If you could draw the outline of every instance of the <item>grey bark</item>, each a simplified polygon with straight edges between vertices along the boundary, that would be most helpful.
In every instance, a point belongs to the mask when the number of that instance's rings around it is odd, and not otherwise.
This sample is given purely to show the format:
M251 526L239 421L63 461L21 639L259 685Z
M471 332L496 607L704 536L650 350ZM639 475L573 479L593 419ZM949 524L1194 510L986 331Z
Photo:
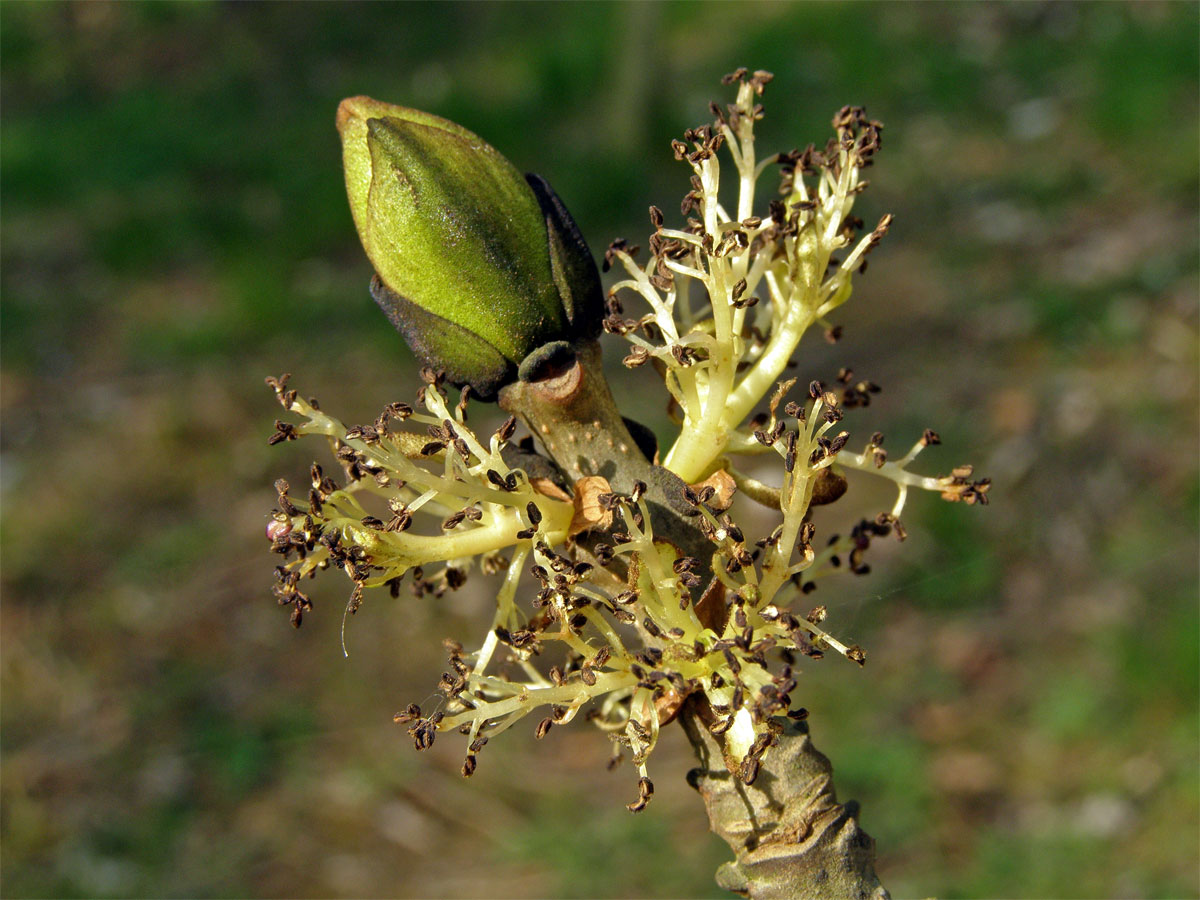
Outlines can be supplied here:
M775 746L764 756L755 781L749 786L726 768L719 737L712 735L703 723L699 708L689 703L679 717L701 765L688 773L688 781L704 799L712 830L728 843L736 858L717 869L716 881L721 887L754 900L781 900L785 898L811 898L815 900L888 900L889 896L874 871L874 840L857 824L858 803L838 804L834 790L831 763L813 745L805 723L787 720Z

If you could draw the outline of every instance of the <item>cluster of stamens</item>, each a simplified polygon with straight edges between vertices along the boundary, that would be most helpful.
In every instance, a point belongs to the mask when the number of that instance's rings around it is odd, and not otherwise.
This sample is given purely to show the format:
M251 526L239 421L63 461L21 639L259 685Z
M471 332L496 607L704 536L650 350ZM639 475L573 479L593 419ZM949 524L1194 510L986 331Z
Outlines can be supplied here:
M537 739L581 714L614 739L618 761L627 750L639 772L639 794L630 809L643 809L654 791L645 765L661 730L691 697L711 732L721 737L728 766L750 784L781 728L781 718L807 715L793 703L797 655L818 658L830 649L862 665L866 653L824 631L825 605L797 614L790 606L835 571L868 572L865 554L875 538L907 536L900 517L912 486L968 503L986 503L989 484L964 466L941 478L912 474L907 467L939 437L928 430L905 455L892 460L878 431L857 454L841 424L847 410L866 408L880 388L843 368L833 385L780 378L807 326L819 322L832 340L839 331L826 317L850 295L851 279L887 231L890 215L865 237L850 210L880 142L881 126L855 107L838 111L830 145L755 160L753 130L769 73L737 71L726 82L738 85L737 101L674 144L676 156L694 170L683 204L684 228L668 228L663 212L652 207L651 259L640 266L636 248L617 240L605 255L605 268L618 263L629 275L611 288L605 328L632 343L625 365L654 364L663 375L681 432L661 464L683 480L694 524L712 546L704 559L656 538L644 483L622 494L596 476L573 483L532 473L536 456L530 439L514 444L514 418L484 441L467 424L467 390L453 407L437 373L426 371L416 406L393 402L371 425L346 426L288 387L286 378L268 379L284 408L305 421L278 424L271 443L317 434L327 437L344 476L340 485L314 462L306 501L277 481L278 503L266 532L282 558L275 594L297 625L312 605L300 582L322 570L341 569L353 584L346 614L357 612L367 588L386 587L398 598L404 577L416 597L459 589L473 564L499 579L492 625L477 649L447 641L449 661L434 709L411 706L396 715L420 750L451 729L463 732L469 747L462 774L471 775L484 744L534 712ZM888 477L898 487L895 505L818 544L813 509L838 501L846 491L848 469ZM779 513L777 526L750 540L730 515L735 491ZM741 472L733 459L772 453L781 459L777 485ZM755 214L754 184L772 164L780 169L780 192L762 216ZM719 198L721 150L731 154L737 175L736 205L728 211ZM642 318L626 318L621 293L633 293L651 308Z

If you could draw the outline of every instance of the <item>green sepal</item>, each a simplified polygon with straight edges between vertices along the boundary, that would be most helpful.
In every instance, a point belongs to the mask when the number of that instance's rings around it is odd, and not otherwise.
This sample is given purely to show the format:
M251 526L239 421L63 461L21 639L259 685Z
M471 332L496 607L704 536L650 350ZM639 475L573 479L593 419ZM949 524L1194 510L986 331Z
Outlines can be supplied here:
M370 119L368 126L373 175L367 204L373 263L384 283L419 306L460 325L492 344L509 359L518 363L531 349L562 332L564 317L551 275L544 226L536 201L518 172L492 149L437 128L393 118Z
M536 197L545 219L552 274L571 328L571 335L573 339L594 338L600 334L604 311L604 297L599 272L586 242L572 216L546 180L535 173L527 173L525 178Z
M493 346L461 326L426 310L391 290L375 275L371 280L370 291L373 298L421 361L442 372L452 384L470 384L474 393L481 400L493 400L499 389L516 377L517 366L505 357Z

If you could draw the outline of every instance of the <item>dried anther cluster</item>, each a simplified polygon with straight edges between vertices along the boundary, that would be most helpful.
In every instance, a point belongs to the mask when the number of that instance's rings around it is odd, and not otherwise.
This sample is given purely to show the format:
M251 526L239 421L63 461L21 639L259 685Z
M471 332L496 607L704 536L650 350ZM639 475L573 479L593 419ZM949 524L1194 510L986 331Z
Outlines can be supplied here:
M640 479L621 492L597 474L570 480L527 439L514 444L515 418L486 438L467 425L467 388L453 404L439 374L426 369L416 405L393 403L370 425L347 427L277 379L269 379L283 407L304 421L278 424L272 442L323 434L345 474L340 485L314 463L304 498L282 481L267 534L279 555L277 597L298 624L312 603L300 589L302 580L332 566L353 582L348 613L357 611L366 589L386 586L398 597L403 577L416 596L458 589L477 559L483 573L500 577L494 617L485 639L473 650L451 641L435 710L410 707L397 715L421 750L440 732L460 730L469 744L462 774L470 775L485 743L537 710L536 738L582 714L629 752L640 775L635 811L645 807L653 791L646 764L660 733L688 697L701 697L710 730L720 737L728 766L750 784L780 731L781 716L804 717L794 702L797 654L817 659L830 649L862 665L866 653L824 631L825 606L798 613L792 605L826 576L843 569L863 575L872 539L907 534L900 519L910 487L934 491L945 499L986 504L988 485L964 465L943 478L917 475L908 466L938 436L930 430L899 458L890 457L878 432L856 454L841 424L847 410L867 407L880 388L844 369L830 385L781 379L802 336L815 323L837 336L828 316L850 296L852 280L889 228L890 215L864 236L851 210L879 144L882 126L851 106L837 112L828 146L756 159L754 131L769 73L739 70L725 80L738 88L736 101L672 146L694 174L682 204L683 227L668 227L666 214L651 207L650 260L641 265L636 248L616 240L605 253L605 268L620 267L626 276L610 289L604 329L631 342L625 365L652 364L663 376L680 429L661 463L684 486L681 499L704 552L686 553L657 531L652 492ZM894 506L864 518L845 536L818 536L812 509L841 499L851 471L887 477L898 487ZM748 536L729 513L734 490L778 513L770 533ZM774 453L780 461L777 484L762 482L739 469L738 459ZM760 209L754 194L760 177L772 167L779 173L779 195ZM732 158L734 185L728 207L722 200L720 157ZM650 311L635 319L624 311L630 297Z

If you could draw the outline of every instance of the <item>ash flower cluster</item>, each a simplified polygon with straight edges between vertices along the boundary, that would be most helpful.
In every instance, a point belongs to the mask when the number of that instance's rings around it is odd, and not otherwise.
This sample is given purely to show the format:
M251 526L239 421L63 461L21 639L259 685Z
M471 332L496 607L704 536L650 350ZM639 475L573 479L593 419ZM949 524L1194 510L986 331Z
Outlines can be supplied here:
M857 108L845 107L833 117L834 136L825 147L756 158L754 131L769 73L738 70L725 80L738 88L735 102L673 144L677 158L693 171L677 228L652 206L648 262L623 240L609 246L604 263L626 275L609 290L604 329L631 342L625 365L650 365L662 374L680 432L660 463L679 480L702 551L689 556L659 534L643 481L619 493L599 474L570 480L527 439L514 441L518 421L511 417L494 435L480 436L467 424L468 387L454 403L439 373L427 370L415 406L394 402L370 425L346 426L289 387L286 377L268 380L284 408L302 422L278 422L272 443L316 434L327 438L343 475L338 483L315 462L303 491L277 481L278 503L266 532L281 557L275 594L297 625L313 604L301 589L306 578L333 567L353 583L347 613L354 613L371 587L435 597L461 586L474 566L499 580L492 626L476 645L447 642L449 660L435 708L409 707L397 715L420 750L448 730L466 735L465 776L474 772L477 754L490 739L530 716L536 738L582 715L616 742L615 760L628 752L640 776L634 811L644 808L654 790L646 766L662 728L690 697L713 734L721 735L727 766L751 784L785 717L807 715L795 702L797 656L820 658L829 649L861 665L866 651L825 631L826 608L796 609L822 578L839 571L867 572L864 556L874 539L907 534L900 518L911 488L934 491L946 500L986 504L989 483L964 466L938 478L909 471L919 452L940 440L929 430L902 456L890 458L877 431L853 449L842 423L847 411L867 406L879 387L844 369L832 384L780 380L805 332L816 323L837 337L829 315L850 297L853 278L889 229L890 215L864 236L851 210L880 143L882 127ZM898 490L891 509L869 512L847 536L818 536L812 510L840 500L850 476L860 473L889 478ZM730 513L737 492L777 513L772 531L748 536ZM751 477L740 469L746 458L772 454L779 460L777 484ZM769 169L779 172L779 194L764 204L755 196L758 182ZM721 156L732 161L733 197L722 203ZM636 302L649 309L637 318L625 311Z

